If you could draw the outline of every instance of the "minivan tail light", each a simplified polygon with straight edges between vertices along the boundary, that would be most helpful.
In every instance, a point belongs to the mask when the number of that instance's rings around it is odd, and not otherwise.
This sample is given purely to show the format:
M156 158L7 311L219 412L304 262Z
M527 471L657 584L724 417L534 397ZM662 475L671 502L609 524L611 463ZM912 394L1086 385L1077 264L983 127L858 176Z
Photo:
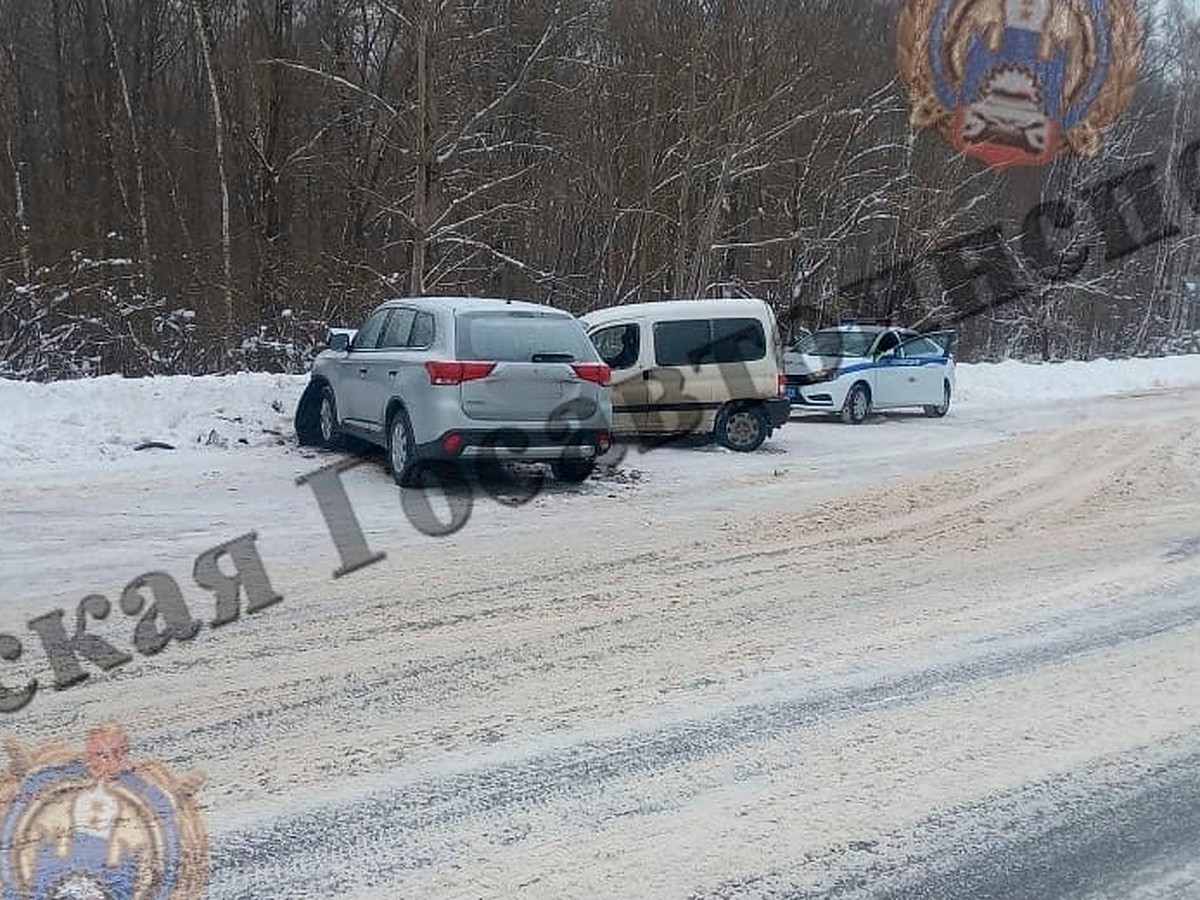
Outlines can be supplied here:
M491 374L497 364L493 362L470 362L430 361L425 364L432 385L457 385L465 382L484 378Z
M592 382L603 387L611 385L611 369L608 365L601 363L583 363L581 364L573 364L572 368L578 377L586 381Z
M778 376L777 388L778 386L778 395L782 396L782 395L786 394L787 382L787 375L781 372Z

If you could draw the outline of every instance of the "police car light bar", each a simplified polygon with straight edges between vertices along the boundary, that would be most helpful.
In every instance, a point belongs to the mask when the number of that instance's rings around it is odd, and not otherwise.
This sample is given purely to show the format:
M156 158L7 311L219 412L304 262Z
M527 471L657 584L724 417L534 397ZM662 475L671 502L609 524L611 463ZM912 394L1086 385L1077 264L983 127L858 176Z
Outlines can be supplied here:
M861 318L851 315L842 315L839 320L839 325L846 326L854 326L863 325L899 327L899 322L898 317L878 318Z

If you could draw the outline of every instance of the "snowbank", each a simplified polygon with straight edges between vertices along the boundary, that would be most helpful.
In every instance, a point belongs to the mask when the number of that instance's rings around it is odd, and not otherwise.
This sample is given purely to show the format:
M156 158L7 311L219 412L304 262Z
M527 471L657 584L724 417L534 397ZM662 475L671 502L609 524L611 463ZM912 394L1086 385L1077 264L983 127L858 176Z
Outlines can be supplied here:
M9 467L37 464L59 466L142 455L135 448L150 441L169 444L177 451L221 452L256 447L270 447L294 440L293 413L308 376L247 374L234 376L176 377L125 379L118 376L43 384L0 380L0 462ZM1200 355L1149 359L1035 364L1012 362L958 366L957 409L1022 407L1042 402L1083 399L1148 390L1200 386ZM147 448L146 454L163 452Z
M1025 406L1031 403L1083 399L1151 390L1200 386L1200 354L1149 359L1075 361L1035 364L1010 361L992 364L958 365L957 370L957 405Z
M10 464L87 462L133 455L139 445L149 442L165 443L178 450L220 450L273 445L293 437L292 417L308 376L245 374L233 376L175 377L128 379L116 376L40 384L0 379L0 461ZM146 453L162 452L147 448Z

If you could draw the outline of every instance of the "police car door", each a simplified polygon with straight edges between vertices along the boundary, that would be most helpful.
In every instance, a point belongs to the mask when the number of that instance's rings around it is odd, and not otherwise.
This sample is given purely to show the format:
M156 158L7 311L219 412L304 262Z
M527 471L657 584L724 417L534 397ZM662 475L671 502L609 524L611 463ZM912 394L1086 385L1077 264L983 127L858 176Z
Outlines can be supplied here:
M897 351L907 372L909 402L913 405L940 405L944 399L944 386L949 359L952 333L938 333L912 338L901 344ZM951 336L942 341L938 339L945 336Z
M900 338L895 331L887 331L880 336L872 350L874 382L873 401L872 405L876 408L885 408L907 405L911 391L903 361L896 351L901 342Z

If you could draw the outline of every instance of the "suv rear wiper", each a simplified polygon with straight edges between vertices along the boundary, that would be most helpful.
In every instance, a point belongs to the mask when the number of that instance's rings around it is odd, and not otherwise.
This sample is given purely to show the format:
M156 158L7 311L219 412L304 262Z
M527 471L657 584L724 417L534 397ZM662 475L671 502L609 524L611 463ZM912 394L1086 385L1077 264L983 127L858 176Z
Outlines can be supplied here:
M545 353L535 353L531 358L531 362L536 363L570 363L576 361L574 355L569 353L558 353L549 352Z

